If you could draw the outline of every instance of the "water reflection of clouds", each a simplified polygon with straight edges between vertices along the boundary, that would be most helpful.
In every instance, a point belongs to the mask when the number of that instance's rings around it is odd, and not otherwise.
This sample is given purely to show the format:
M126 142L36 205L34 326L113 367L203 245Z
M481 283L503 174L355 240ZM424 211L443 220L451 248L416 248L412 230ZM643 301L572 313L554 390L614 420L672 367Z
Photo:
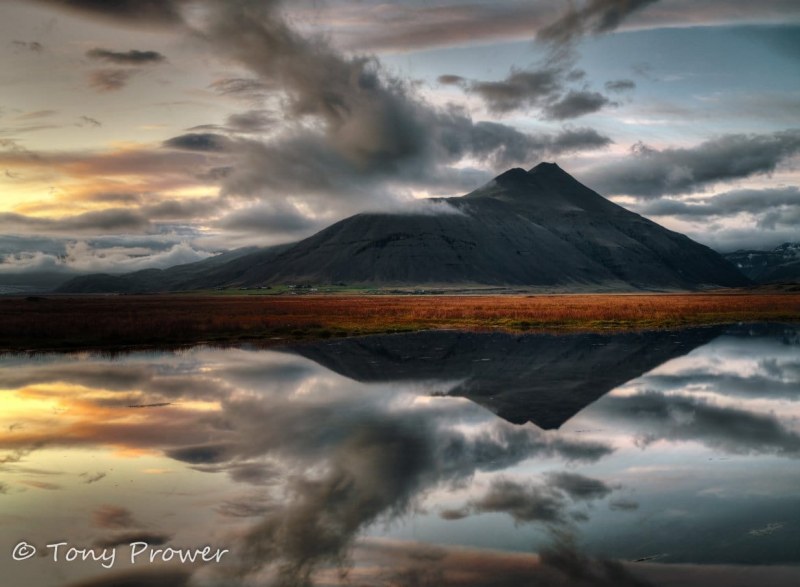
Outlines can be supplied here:
M722 336L709 345L667 363L609 395L588 411L592 416L611 421L634 434L645 445L656 441L681 442L691 441L731 454L771 454L793 458L800 456L800 435L796 430L796 419L800 412L800 363L794 337L767 336L752 338L740 336Z
M35 450L53 452L64 448L115 447L130 451L152 450L203 472L227 472L233 481L277 488L251 512L257 515L255 524L239 533L241 565L250 572L273 566L289 585L306 580L319 566L343 561L358 534L374 522L406 515L434 486L467 480L478 471L498 471L537 456L568 462L598 460L612 450L602 443L548 434L531 427L521 428L496 419L461 400L434 399L415 403L414 394L373 385L368 390L297 359L275 354L225 351L204 362L195 356L180 356L172 366L149 357L139 363L133 355L118 365L92 359L16 371L1 382L20 405L46 398L59 408L59 415L28 413L22 428L0 434L0 446L20 456ZM118 536L95 537L95 544L115 544ZM170 404L136 409L127 406L164 403ZM124 536L165 534L127 531ZM243 508L229 505L226 512L243 513ZM194 372L186 365L198 365Z
M111 529L91 526L93 506L83 504L84 530L96 544L112 544L136 534L163 541L201 536L199 526L172 532L153 522L158 508L147 501L160 492L170 504L180 507L179 493L192 498L173 522L204 512L200 519L219 524L214 537L235 543L235 564L217 569L229 586L259 578L285 585L304 585L336 568L349 568L351 581L363 576L365 584L416 585L444 578L447 585L497 585L536 581L542 585L645 585L621 566L585 557L568 540L537 557L427 545L417 547L362 538L366 532L402 535L409 518L453 527L456 534L472 521L498 515L507 521L504 532L514 532L513 524L537 524L578 533L602 553L602 535L631 531L638 524L652 535L652 549L671 552L672 560L688 560L689 545L702 550L700 543L680 537L699 526L761 542L750 562L776 561L765 549L780 543L781 529L758 537L747 532L773 523L789 527L800 519L773 516L779 509L797 506L788 492L794 477L773 473L777 462L800 455L800 436L792 429L791 410L775 415L764 409L771 397L794 404L791 386L797 384L798 365L792 348L768 338L723 337L685 357L678 358L600 399L558 432L511 424L460 398L420 396L442 388L442 380L356 382L292 354L233 349L131 354L112 362L98 356L48 357L0 370L0 392L12 409L0 416L1 499L37 490L70 493L71 504L99 498L100 493L75 494L78 484L89 491L119 483L121 466L113 460L69 471L71 482L57 483L37 475L18 476L38 456L51 468L65 449L102 451L110 448L139 456L138 499L120 489L107 495L131 497L130 509L149 523ZM753 545L743 542L734 547L707 549L697 560L732 560ZM174 470L183 480L169 492L169 484L144 480L144 469ZM760 495L752 492L755 475L784 480L780 495L770 483ZM634 540L617 539L618 551L644 555ZM709 476L708 454L732 455ZM157 585L160 578L133 574L130 584ZM194 573L194 582L215 581L211 568ZM724 491L740 481L751 493ZM800 553L785 553L778 560L800 560ZM180 585L188 577L173 574L171 584ZM657 513L684 510L685 517ZM747 369L737 368L737 360L748 361Z
M755 413L750 410L716 405L708 401L684 395L670 395L653 391L644 391L633 395L606 398L596 409L607 419L621 422L637 431L642 446L661 440L674 441L696 441L710 448L734 454L772 454L794 458L800 457L800 435L784 425L776 415Z

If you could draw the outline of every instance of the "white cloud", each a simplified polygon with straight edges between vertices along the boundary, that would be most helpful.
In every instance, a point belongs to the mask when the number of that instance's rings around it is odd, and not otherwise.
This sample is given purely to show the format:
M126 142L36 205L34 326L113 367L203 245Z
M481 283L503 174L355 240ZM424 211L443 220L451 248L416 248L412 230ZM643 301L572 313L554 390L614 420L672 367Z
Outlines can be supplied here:
M84 241L75 241L66 245L66 252L62 255L37 252L21 252L5 256L0 263L0 273L26 273L41 272L88 273L108 272L121 273L153 268L166 268L176 265L200 261L214 254L196 249L187 243L179 243L166 250L155 250L145 247L130 247L118 246L98 248Z

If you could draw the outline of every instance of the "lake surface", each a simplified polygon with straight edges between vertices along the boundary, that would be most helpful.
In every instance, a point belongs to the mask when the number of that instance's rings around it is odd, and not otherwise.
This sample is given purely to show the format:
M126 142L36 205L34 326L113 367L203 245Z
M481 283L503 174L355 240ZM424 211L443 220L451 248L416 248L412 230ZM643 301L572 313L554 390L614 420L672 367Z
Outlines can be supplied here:
M673 332L606 335L524 336L447 332L341 339L277 349L196 347L188 350L137 352L114 356L92 353L0 357L0 561L3 586L241 586L254 585L453 586L800 585L800 327L754 325ZM207 562L188 562L205 545Z

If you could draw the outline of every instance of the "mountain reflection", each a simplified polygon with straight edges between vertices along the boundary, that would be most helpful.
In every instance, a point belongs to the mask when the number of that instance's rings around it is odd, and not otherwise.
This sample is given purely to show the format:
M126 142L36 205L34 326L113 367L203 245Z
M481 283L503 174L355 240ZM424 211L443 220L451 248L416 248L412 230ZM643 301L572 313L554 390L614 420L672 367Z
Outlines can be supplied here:
M709 342L722 331L718 328L699 328L677 332L659 331L632 333L516 336L502 333L489 334L433 331L403 335L375 336L296 346L291 350L351 379L362 382L389 381L459 381L446 391L447 395L464 397L487 408L505 420L519 425L530 421L543 429L557 429L582 409L615 388L671 359Z
M231 549L231 557L219 566L145 568L120 565L104 575L88 563L66 567L38 561L8 567L9 584L90 586L115 585L425 585L728 585L738 574L729 564L799 564L800 553L790 534L800 523L799 470L785 466L800 454L798 430L800 375L797 328L746 328L610 335L526 336L448 332L373 337L293 346L280 351L198 348L183 351L134 353L111 359L92 354L0 357L0 504L0 549L8 553L21 538L38 545L64 538L88 546L121 545L130 539L184 546L206 544ZM791 585L799 578L794 567L760 567L755 576L764 584Z

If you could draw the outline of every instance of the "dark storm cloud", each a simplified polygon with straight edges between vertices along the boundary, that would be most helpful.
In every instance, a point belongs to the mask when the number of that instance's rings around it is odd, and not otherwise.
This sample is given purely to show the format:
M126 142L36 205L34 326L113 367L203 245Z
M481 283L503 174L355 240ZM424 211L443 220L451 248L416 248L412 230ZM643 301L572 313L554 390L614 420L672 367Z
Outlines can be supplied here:
M643 442L650 443L661 439L673 441L695 441L715 449L734 454L771 454L793 458L800 458L800 435L785 426L773 415L767 415L736 408L718 406L701 399L677 395L667 395L655 392L647 392L629 396L622 397L608 396L598 407L608 416L632 419L640 426Z
M800 386L800 362L786 362L773 359L766 359L758 362L758 371L747 375L716 373L711 374L701 370L689 370L676 374L651 374L646 377L647 384L654 386L663 391L681 390L690 387L699 387L704 390L747 399L755 399L760 398L798 400L797 390Z
M90 86L97 91L102 93L107 92L111 92L120 90L126 86L130 78L137 74L136 70L122 69L103 69L101 70L95 70L90 72L88 77Z
M447 118L441 117L438 141L448 159L455 160L469 156L478 158L489 163L495 168L506 168L516 163L539 159L546 154L558 154L566 152L603 148L611 143L610 139L589 128L566 129L554 135L541 133L536 135L525 134L503 124L491 122L474 122L470 119L456 113Z
M468 90L482 98L491 112L504 113L525 107L538 106L553 99L561 92L563 71L555 67L548 67L542 69L511 72L508 77L503 80L494 82L473 82L468 85Z
M84 363L72 366L56 361L47 375L62 381L77 381L93 377L123 392L120 399L130 402L130 392L143 390L149 395L136 403L160 401L147 378L153 376L163 386L176 376L179 380L172 401L194 397L200 388L205 393L214 380L223 379L231 388L214 390L213 397L221 407L215 412L178 407L148 412L148 420L127 426L97 420L97 408L109 402L93 393L71 400L77 412L84 405L87 420L70 423L69 435L46 430L48 446L109 444L162 450L169 457L190 463L197 471L225 472L245 484L264 484L280 474L285 492L258 506L260 518L245 532L236 552L242 554L244 575L268 567L278 570L285 584L302 584L321 564L342 562L363 530L378 520L393 520L414 508L426 491L442 484L463 483L479 471L498 471L534 457L559 457L571 461L595 461L612 452L610 447L494 420L467 434L456 425L452 408L439 405L399 408L386 407L385 398L343 393L341 389L298 401L295 390L309 378L305 370L287 372L286 381L258 374L277 365L248 363L249 356L237 351L201 383L188 384L185 365L176 366L174 375L158 366L138 375L133 365L115 364L112 369L123 370L118 378L95 375ZM113 507L104 513L102 524L142 529L125 510ZM16 377L19 384L27 377L45 377L39 365L32 375L3 369L4 377ZM18 441L10 434L2 447L14 451L14 442L24 442L27 447L38 439L28 437ZM554 476L554 483L572 487L576 483ZM553 486L570 503L569 493ZM204 362L189 362L196 369ZM260 393L237 393L252 389ZM265 390L264 380L272 382Z
M602 499L611 493L614 490L602 481L571 472L558 472L547 475L547 481L551 486L561 490L575 500L587 500Z
M414 446L421 439L446 478L470 476L476 469L493 470L501 469L534 455L556 455L571 461L595 461L609 454L612 450L607 445L548 436L534 431L499 423L482 433L469 437L442 427L435 414L421 414L410 417L386 417L374 408L366 406L360 409L350 408L336 417L334 429L320 428L317 423L331 418L341 410L341 402L302 405L286 400L275 399L269 409L254 401L238 401L225 404L226 419L241 433L241 441L228 448L216 444L215 458L251 458L282 446L289 435L293 442L285 447L295 455L313 459L324 448L330 448L332 440L331 433L335 431L336 444L349 436L346 430L357 430L376 417L386 427L396 427L407 421L408 429L404 428Z
M435 185L451 176L448 165L467 157L475 158L494 169L505 169L514 165L524 165L548 155L601 148L610 144L611 140L589 129L568 129L554 135L546 134L529 135L502 124L490 122L477 122L458 112L429 112L421 118L431 120L425 132L420 131L419 140L427 143L425 149L415 156L397 161L376 159L370 163L352 160L338 148L310 130L284 136L272 142L237 141L233 151L238 155L237 163L222 180L222 194L257 195L266 190L283 195L295 192L333 195L353 203L374 200L382 182L395 181L422 186ZM323 211L326 203L318 202Z
M569 517L577 519L569 509L577 502L588 502L603 499L615 490L602 481L571 472L559 472L546 475L544 483L522 483L503 478L493 480L489 490L481 497L472 501L458 512L471 511L475 513L505 513L512 517L516 523L527 523L538 522L556 526L565 526L569 524ZM582 514L581 519L587 518Z
M419 114L420 104L409 97L408 91L398 79L386 79L378 63L369 58L340 56L322 41L305 39L289 27L278 11L278 2L243 2L213 4L205 29L198 33L220 53L248 68L263 81L278 82L288 97L287 114L294 118L310 116L319 119L325 126L325 140L346 158L365 168L384 167L417 154L422 150L424 131Z
M566 504L563 494L553 491L548 487L530 484L522 484L506 479L499 479L492 482L489 490L480 498L471 502L472 509L478 513L504 513L509 515L518 523L540 522L554 524L560 524L565 523L565 510Z
M778 223L789 225L796 224L798 219L791 221L793 215L800 211L800 189L796 187L783 188L734 190L706 198L694 198L690 200L679 200L663 198L645 203L635 208L640 213L653 216L672 216L692 220L730 216L741 213L751 214L757 218L757 223L762 224L768 229L771 222L773 230Z
M143 230L149 226L149 220L137 212L126 209L109 209L100 211L88 212L56 219L29 216L13 213L0 213L0 227L4 232L12 234L34 230L44 232L58 233L83 232L102 232L106 231L113 232L130 230L135 231Z
M390 520L407 513L427 487L468 478L478 470L498 470L535 455L571 453L575 457L594 460L608 453L608 447L562 439L562 443L532 430L499 423L477 435L467 436L449 427L434 413L407 413L395 415L359 402L357 407L346 408L339 402L329 405L302 405L273 398L268 407L261 402L241 401L227 403L225 426L234 426L242 435L242 444L229 450L228 457L235 470L238 459L274 451L288 452L301 462L315 462L325 454L323 475L296 475L290 485L288 493L272 508L265 506L266 515L244 537L243 570L248 573L273 565L286 585L304 584L320 564L341 564L360 531L378 520ZM330 422L331 426L320 427L318 422Z
M246 534L244 559L248 572L275 562L283 585L302 585L321 563L340 564L361 530L378 520L393 519L406 513L425 489L443 481L463 479L478 470L492 470L510 465L548 448L544 445L533 448L542 441L525 429L514 438L496 434L507 426L488 432L483 438L472 440L452 431L440 429L429 419L388 418L353 425L342 421L349 431L334 447L327 448L326 473L322 476L296 478L287 497ZM527 442L530 449L516 451L512 446Z
M462 156L477 156L492 163L494 167L506 167L529 160L539 159L546 154L557 154L582 150L603 148L611 143L610 139L589 128L566 129L555 135L544 134L532 135L524 134L499 123L485 122L472 123L455 117L452 128L452 133L444 135L444 144L453 149L452 153Z
M249 133L259 133L271 129L277 121L268 111L262 110L251 110L244 112L229 115L226 121L226 127L234 132Z
M536 108L544 120L565 120L596 112L607 106L616 104L603 95L586 87L579 89L569 88L569 83L583 80L585 72L574 67L577 60L576 44L585 34L610 32L631 12L637 8L634 4L641 5L657 0L591 0L578 10L572 9L552 24L538 30L537 39L544 47L546 54L542 65L525 70L511 71L505 79L498 81L475 81L458 83L465 90L482 98L490 112L500 114L522 109Z
M181 0L39 0L33 0L39 3L63 9L88 16L101 18L120 24L135 26L149 26L156 25L167 26L181 23L180 5L186 2Z
M212 133L190 133L168 139L162 144L166 147L181 150L206 152L204 151L220 152L225 151L229 145L229 140L225 137L221 135Z
M257 485L265 485L273 483L279 474L277 468L268 464L260 463L238 463L232 467L228 467L227 471L233 481Z
M571 5L565 13L558 19L537 32L537 38L548 43L561 44L568 44L588 34L596 34L610 32L619 27L622 22L635 12L657 2L659 0L588 0L578 7Z
M467 442L458 434L448 438L449 446L445 448L460 459L447 466L460 476L470 476L476 469L490 471L502 470L535 455L546 456L556 456L570 462L594 462L610 454L614 450L602 443L566 439L558 436L552 437L534 434L529 431L503 425L499 425Z
M217 81L212 87L220 93L252 98L269 92L279 100L283 110L274 117L285 122L282 133L263 141L225 138L210 132L173 137L164 144L172 150L211 154L225 151L236 164L225 165L225 175L220 177L222 194L266 199L291 195L312 199L305 201L327 218L357 210L366 201L379 203L408 188L437 186L443 190L456 186L444 184L456 177L455 165L468 157L497 172L513 165L530 165L542 158L565 152L601 148L611 142L594 131L566 131L556 134L525 134L502 124L474 121L462 112L434 107L416 96L414 86L392 75L376 59L339 53L323 38L302 36L287 24L278 1L241 0L236 2L200 2L207 11L198 13L191 34L217 56L249 71L251 77L233 77ZM220 131L245 134L269 130L273 115L255 109L230 117ZM169 2L160 13L149 4L108 7L113 16L133 22L143 14L168 20L179 13L179 2ZM92 72L92 87L102 92L120 90L137 69L111 69ZM103 13L102 4L57 2L59 6L79 7L88 13ZM511 81L532 89L531 74L521 73Z
M575 118L601 110L605 106L616 104L600 93L587 90L568 89L569 82L579 81L585 76L585 72L574 68L575 57L573 52L567 51L566 53L552 52L543 66L534 69L514 70L504 79L497 81L468 81L458 76L440 76L440 83L443 77L449 83L457 84L466 92L480 97L492 113L501 114L524 109L537 109L542 118L550 120L562 120Z
M796 228L800 227L800 206L794 206L793 208L785 210L772 210L766 213L757 220L757 228L774 231L780 228L787 227Z
M222 217L216 224L221 228L236 231L270 231L284 233L290 233L308 231L314 228L318 227L317 223L307 217L301 212L289 204L283 202L265 203L236 210Z
M464 157L473 157L494 167L506 167L513 162L527 164L560 147L554 137L526 135L504 125L476 122L461 113L433 108L416 98L411 87L388 74L375 59L348 57L335 52L324 40L302 37L287 25L278 10L278 2L242 2L214 5L204 28L195 33L224 56L248 68L262 84L280 87L286 96L284 116L291 120L315 119L319 130L302 129L288 131L269 142L238 142L239 163L223 182L223 193L255 194L266 189L285 196L286 190L341 194L352 200L371 198L379 184L392 180L421 186ZM596 140L582 147L597 148ZM582 146L572 142L569 148L576 149Z
M217 197L201 197L188 199L175 199L169 198L163 199L151 198L152 202L140 207L139 212L152 221L176 220L174 221L199 219L212 217L218 214L227 207L225 201Z
M161 63L165 61L166 57L162 54L158 52L149 50L145 51L137 50L131 50L124 52L115 51L101 48L94 48L86 51L86 56L90 59L103 61L119 65L128 65L132 66L151 65Z
M556 571L562 575L551 585L598 587L653 587L652 583L635 575L618 561L603 559L593 559L583 554L574 541L569 535L557 536L554 544L540 552L540 564L544 570Z
M555 136L550 149L555 153L578 151L592 148L593 147L599 149L609 145L613 142L608 137L601 135L593 129L585 127L578 127L576 128L568 128Z
M629 79L621 79L617 80L612 80L605 83L605 87L607 91L618 92L622 92L629 91L635 89L636 85L634 81Z
M543 113L545 118L555 120L562 120L575 118L601 110L605 106L613 103L608 98L597 92L581 91L571 90L558 100L549 104L544 108Z
M400 514L409 507L413 494L420 488L424 478L422 474L431 466L423 444L424 437L392 421L388 426L357 428L328 460L329 472L315 480L305 478L297 481L284 508L269 514L248 533L244 543L246 548L244 559L252 568L257 569L269 561L279 561L278 571L284 585L299 585L309 581L311 574L319 563L339 563L359 531L383 515L393 512Z
M679 194L700 191L715 183L729 181L773 172L780 163L800 152L800 129L792 129L768 134L731 134L712 139L690 148L669 148L658 150L639 144L632 151L630 156L622 160L607 163L584 174L588 184L607 194L624 194L645 198L654 198L667 194Z
M217 444L208 444L193 446L182 447L177 449L173 449L166 452L167 456L176 460L192 464L212 464L226 461L229 459L232 448L229 444L219 443Z

